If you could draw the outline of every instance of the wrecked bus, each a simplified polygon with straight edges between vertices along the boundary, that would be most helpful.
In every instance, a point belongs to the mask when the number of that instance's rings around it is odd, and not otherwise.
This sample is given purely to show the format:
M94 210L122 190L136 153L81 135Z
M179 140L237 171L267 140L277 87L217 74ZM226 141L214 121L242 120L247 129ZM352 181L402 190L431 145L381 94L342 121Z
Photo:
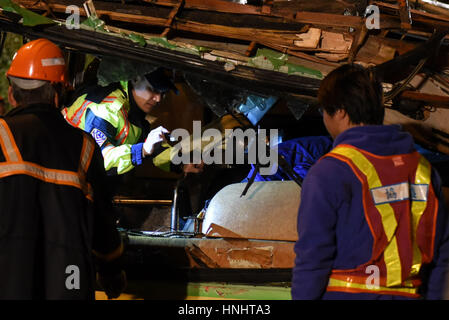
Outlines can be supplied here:
M380 6L386 22L379 31L368 31L362 18L364 10L357 1L326 6L309 1L300 4L244 5L218 0L201 3L170 1L147 1L122 4L112 1L53 1L46 5L25 0L15 1L1 1L0 28L3 40L7 33L20 35L24 41L44 37L60 45L68 57L70 76L74 89L91 80L105 85L113 81L125 80L149 67L161 66L169 70L179 90L179 95L170 93L154 113L146 117L153 127L163 124L171 131L182 128L192 133L195 120L201 123L201 138L208 128L216 130L223 144L228 137L227 130L277 130L277 139L271 145L297 137L327 135L315 102L321 78L342 63L355 62L373 67L383 79L385 89L386 123L400 123L414 135L415 139L434 152L449 154L446 122L449 103L447 21L437 16L413 11L414 29L402 29L398 15L399 9L386 3ZM135 168L123 181L114 199L119 229L125 242L124 266L128 276L128 285L122 299L290 299L290 281L294 258L293 246L296 240L296 217L300 202L301 180L247 182L252 163L246 160L242 163L226 162L208 164L202 174L185 176L161 171L150 164ZM242 150L249 151L251 139L246 139ZM210 141L202 140L198 143L200 151ZM104 292L98 290L97 299L105 298ZM81 19L76 25L76 7ZM278 163L289 171L288 164ZM195 144L193 135L187 141ZM440 173L446 174L443 164Z

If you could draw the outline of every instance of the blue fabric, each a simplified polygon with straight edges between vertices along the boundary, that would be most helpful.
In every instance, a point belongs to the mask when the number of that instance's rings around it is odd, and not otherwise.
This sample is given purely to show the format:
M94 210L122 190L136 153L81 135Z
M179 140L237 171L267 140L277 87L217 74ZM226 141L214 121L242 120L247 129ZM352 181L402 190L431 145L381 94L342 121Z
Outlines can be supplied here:
M289 140L278 145L278 154L283 156L297 174L304 179L308 171L313 164L317 162L319 158L331 150L332 146L332 138L325 136L310 136L306 137L302 137ZM255 181L278 181L291 180L291 177L279 166L277 171L275 174L268 176L263 176L258 173L256 174ZM252 167L247 177L244 181L250 178L256 168L253 164Z
M143 144L145 143L139 143L131 146L131 160L133 165L136 166L141 165L143 161L142 152Z
M91 133L93 129L97 129L101 131L102 133L106 135L108 142L115 144L116 128L107 121L97 116L89 109L86 110L85 122L85 126L84 131ZM99 146L103 148L107 144L103 144Z
M294 248L296 255L292 278L292 299L346 299L349 293L325 292L331 269L353 269L369 260L372 252L373 238L363 213L361 184L348 165L332 157L326 157L317 162L309 171L303 183L300 208L298 214L298 239ZM339 135L334 142L334 146L341 144L349 144L377 155L389 155L409 153L415 150L412 137L407 133L400 131L398 126L363 126L351 128ZM428 299L441 299L449 260L449 232L447 214L444 208L439 174L433 169L432 180L439 203L435 241L435 253L433 262L424 269L428 270L428 280L422 287ZM354 298L392 299L398 297L390 296L353 294Z
M417 144L415 144L415 146L416 150L426 158L429 162L434 163L438 163L442 162L449 161L449 155L443 154L438 152L432 151L421 146Z

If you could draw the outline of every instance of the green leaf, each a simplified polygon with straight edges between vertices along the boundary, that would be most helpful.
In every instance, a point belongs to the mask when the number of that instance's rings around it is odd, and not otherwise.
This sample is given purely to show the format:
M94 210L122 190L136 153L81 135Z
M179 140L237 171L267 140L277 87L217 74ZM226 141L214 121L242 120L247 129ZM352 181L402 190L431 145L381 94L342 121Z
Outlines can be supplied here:
M169 42L165 37L155 37L150 39L151 41L156 43L156 44L160 45L169 49L176 49L177 47Z
M146 41L144 37L140 35L134 34L130 34L129 37L132 41L138 44L143 47L146 45Z
M90 17L84 20L81 24L92 28L96 30L105 31L106 31L104 27L105 26L105 22L102 20L98 18L93 18L91 15ZM1 1L3 0L0 0Z
M23 20L22 24L25 26L32 26L48 24L54 24L55 22L53 20L43 16L21 7L15 3L10 0L0 0L0 6L6 11L13 12L22 16Z

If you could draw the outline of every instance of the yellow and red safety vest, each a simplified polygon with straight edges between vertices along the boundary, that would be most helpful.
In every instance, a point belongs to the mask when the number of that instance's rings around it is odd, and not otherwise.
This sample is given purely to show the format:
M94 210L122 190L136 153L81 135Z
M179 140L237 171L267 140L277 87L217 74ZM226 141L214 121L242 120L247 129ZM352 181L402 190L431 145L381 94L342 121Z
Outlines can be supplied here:
M424 157L417 152L390 156L381 156L373 154L350 145L339 145L325 156L335 158L347 164L352 170L361 183L363 195L363 213L371 231L373 242L372 252L370 260L354 269L348 270L332 270L328 284L327 291L333 291L357 293L371 293L419 297L418 290L421 283L420 272L422 265L431 262L433 256L436 221L438 206L438 201L431 182L431 165ZM371 274L367 270L369 266L375 266L379 272L378 286L367 280Z

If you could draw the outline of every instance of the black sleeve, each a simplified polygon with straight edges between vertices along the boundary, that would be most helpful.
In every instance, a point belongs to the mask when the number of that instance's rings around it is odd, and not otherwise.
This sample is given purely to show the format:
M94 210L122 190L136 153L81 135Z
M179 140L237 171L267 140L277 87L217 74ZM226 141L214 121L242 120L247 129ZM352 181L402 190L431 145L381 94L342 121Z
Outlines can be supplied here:
M113 259L121 255L122 247L122 243L120 235L116 227L112 204L112 186L108 184L102 156L98 145L94 142L95 148L94 153L87 174L87 179L90 183L92 187L94 200L93 205L93 239L92 248L97 256L106 260Z

